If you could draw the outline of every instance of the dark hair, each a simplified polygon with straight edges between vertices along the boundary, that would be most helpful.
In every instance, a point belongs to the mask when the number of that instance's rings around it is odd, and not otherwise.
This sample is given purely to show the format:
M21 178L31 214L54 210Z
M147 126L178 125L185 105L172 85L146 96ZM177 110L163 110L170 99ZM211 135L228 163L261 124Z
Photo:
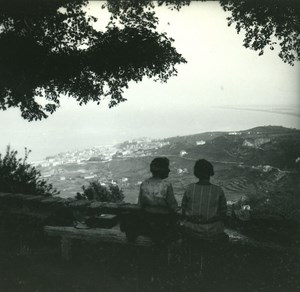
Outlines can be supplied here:
M150 165L150 170L153 175L160 173L161 169L164 169L169 167L169 159L165 157L158 157L154 159L153 159Z
M212 164L208 161L204 159L201 159L197 160L194 166L194 175L198 178L209 178L209 177L214 175L214 169Z

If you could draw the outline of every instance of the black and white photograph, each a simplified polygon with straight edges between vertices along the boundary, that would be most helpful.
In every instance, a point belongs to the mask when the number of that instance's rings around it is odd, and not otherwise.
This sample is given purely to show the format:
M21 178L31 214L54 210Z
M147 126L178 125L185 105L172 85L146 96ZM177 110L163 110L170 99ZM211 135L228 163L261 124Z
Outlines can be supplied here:
M294 292L300 290L300 0L226 0L210 1L172 0L0 0L0 292L154 292Z

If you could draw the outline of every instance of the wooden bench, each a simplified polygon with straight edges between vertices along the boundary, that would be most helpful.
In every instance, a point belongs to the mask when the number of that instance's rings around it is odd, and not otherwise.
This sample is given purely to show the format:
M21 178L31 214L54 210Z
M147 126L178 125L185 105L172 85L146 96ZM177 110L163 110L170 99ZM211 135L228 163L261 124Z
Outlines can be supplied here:
M137 238L135 242L128 242L124 233L123 233L117 229L89 228L91 229L78 229L74 227L68 226L45 226L44 229L45 234L52 237L61 237L61 255L64 260L70 260L72 256L72 241L76 239L76 240L105 243L126 244L147 247L153 246L153 242L149 239L141 236Z

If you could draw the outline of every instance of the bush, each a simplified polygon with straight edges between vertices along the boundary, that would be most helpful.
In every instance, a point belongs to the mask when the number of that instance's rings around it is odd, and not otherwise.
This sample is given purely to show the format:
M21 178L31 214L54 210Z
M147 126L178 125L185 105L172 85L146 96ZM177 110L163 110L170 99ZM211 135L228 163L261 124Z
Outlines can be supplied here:
M98 182L94 181L89 183L91 184L87 187L83 186L82 189L83 189L83 193L77 193L76 199L83 199L94 200L104 202L122 202L124 198L124 195L122 190L116 185L111 184L110 183L108 187L102 185Z
M280 218L284 220L290 220L300 222L300 212L299 214L300 206L300 198L299 193L293 190L287 190L285 191L279 190L275 191L271 191L264 194L260 194L260 196L248 195L247 202L250 205L253 212L258 215L268 217L276 217Z
M17 193L21 193L27 195L41 195L48 196L60 194L57 190L53 188L51 184L47 184L47 182L41 178L41 174L34 166L30 165L27 161L29 155L31 151L25 148L25 158L17 158L18 151L11 150L10 146L7 146L6 154L4 156L0 153L0 192Z

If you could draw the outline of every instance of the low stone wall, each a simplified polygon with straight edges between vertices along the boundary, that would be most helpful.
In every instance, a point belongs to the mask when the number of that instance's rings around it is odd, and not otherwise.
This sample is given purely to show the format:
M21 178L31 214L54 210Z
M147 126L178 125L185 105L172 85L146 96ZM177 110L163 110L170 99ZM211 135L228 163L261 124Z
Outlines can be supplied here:
M35 218L39 221L45 221L45 224L62 225L70 225L76 217L76 214L88 215L92 215L101 213L118 214L121 212L135 212L139 210L139 206L135 205L123 203L104 203L95 201L79 200L72 198L65 199L58 197L50 197L18 194L6 193L0 193L0 214L5 215L28 217Z
M43 238L44 231L44 226L72 226L75 220L82 220L87 216L98 215L102 213L111 214L137 213L141 210L137 205L125 203L105 203L96 201L80 200L73 198L64 199L60 197L46 197L42 196L4 193L0 193L0 232L9 236L13 234L19 237L27 236L34 240L40 237ZM264 234L270 233L269 239L274 237L273 230L274 224L273 219L269 225L270 220L255 218L244 220L244 218L238 218L235 208L231 205L228 209L227 231L230 231L233 241L237 241L246 244L250 244L251 240L240 233L247 234L248 228L252 234L254 229L259 231L260 236L264 237ZM290 230L284 225L282 229L285 237L290 234ZM278 227L275 231L275 237L281 237L284 235L278 234ZM276 220L276 226L281 225Z
M115 214L117 215L121 213L128 212L132 213L140 211L140 209L137 205L126 203L106 203L97 201L79 200L72 198L65 199L58 196L50 197L31 195L4 193L0 193L0 215L11 215L11 217L17 216L26 218L29 217L34 220L34 217L37 221L41 221L48 225L72 225L73 220L79 220L79 217L90 216L102 213ZM246 221L250 218L238 218L236 210L234 210L234 205L228 203L228 209L227 214L228 218L242 219L242 221Z
M0 238L15 239L20 242L26 241L29 245L43 243L45 239L44 226L72 226L75 220L82 220L86 216L90 216L103 213L114 214L118 214L122 212L135 212L139 210L138 206L129 204L102 203L97 201L79 200L72 198L65 199L58 197L50 197L31 195L4 193L0 193Z

